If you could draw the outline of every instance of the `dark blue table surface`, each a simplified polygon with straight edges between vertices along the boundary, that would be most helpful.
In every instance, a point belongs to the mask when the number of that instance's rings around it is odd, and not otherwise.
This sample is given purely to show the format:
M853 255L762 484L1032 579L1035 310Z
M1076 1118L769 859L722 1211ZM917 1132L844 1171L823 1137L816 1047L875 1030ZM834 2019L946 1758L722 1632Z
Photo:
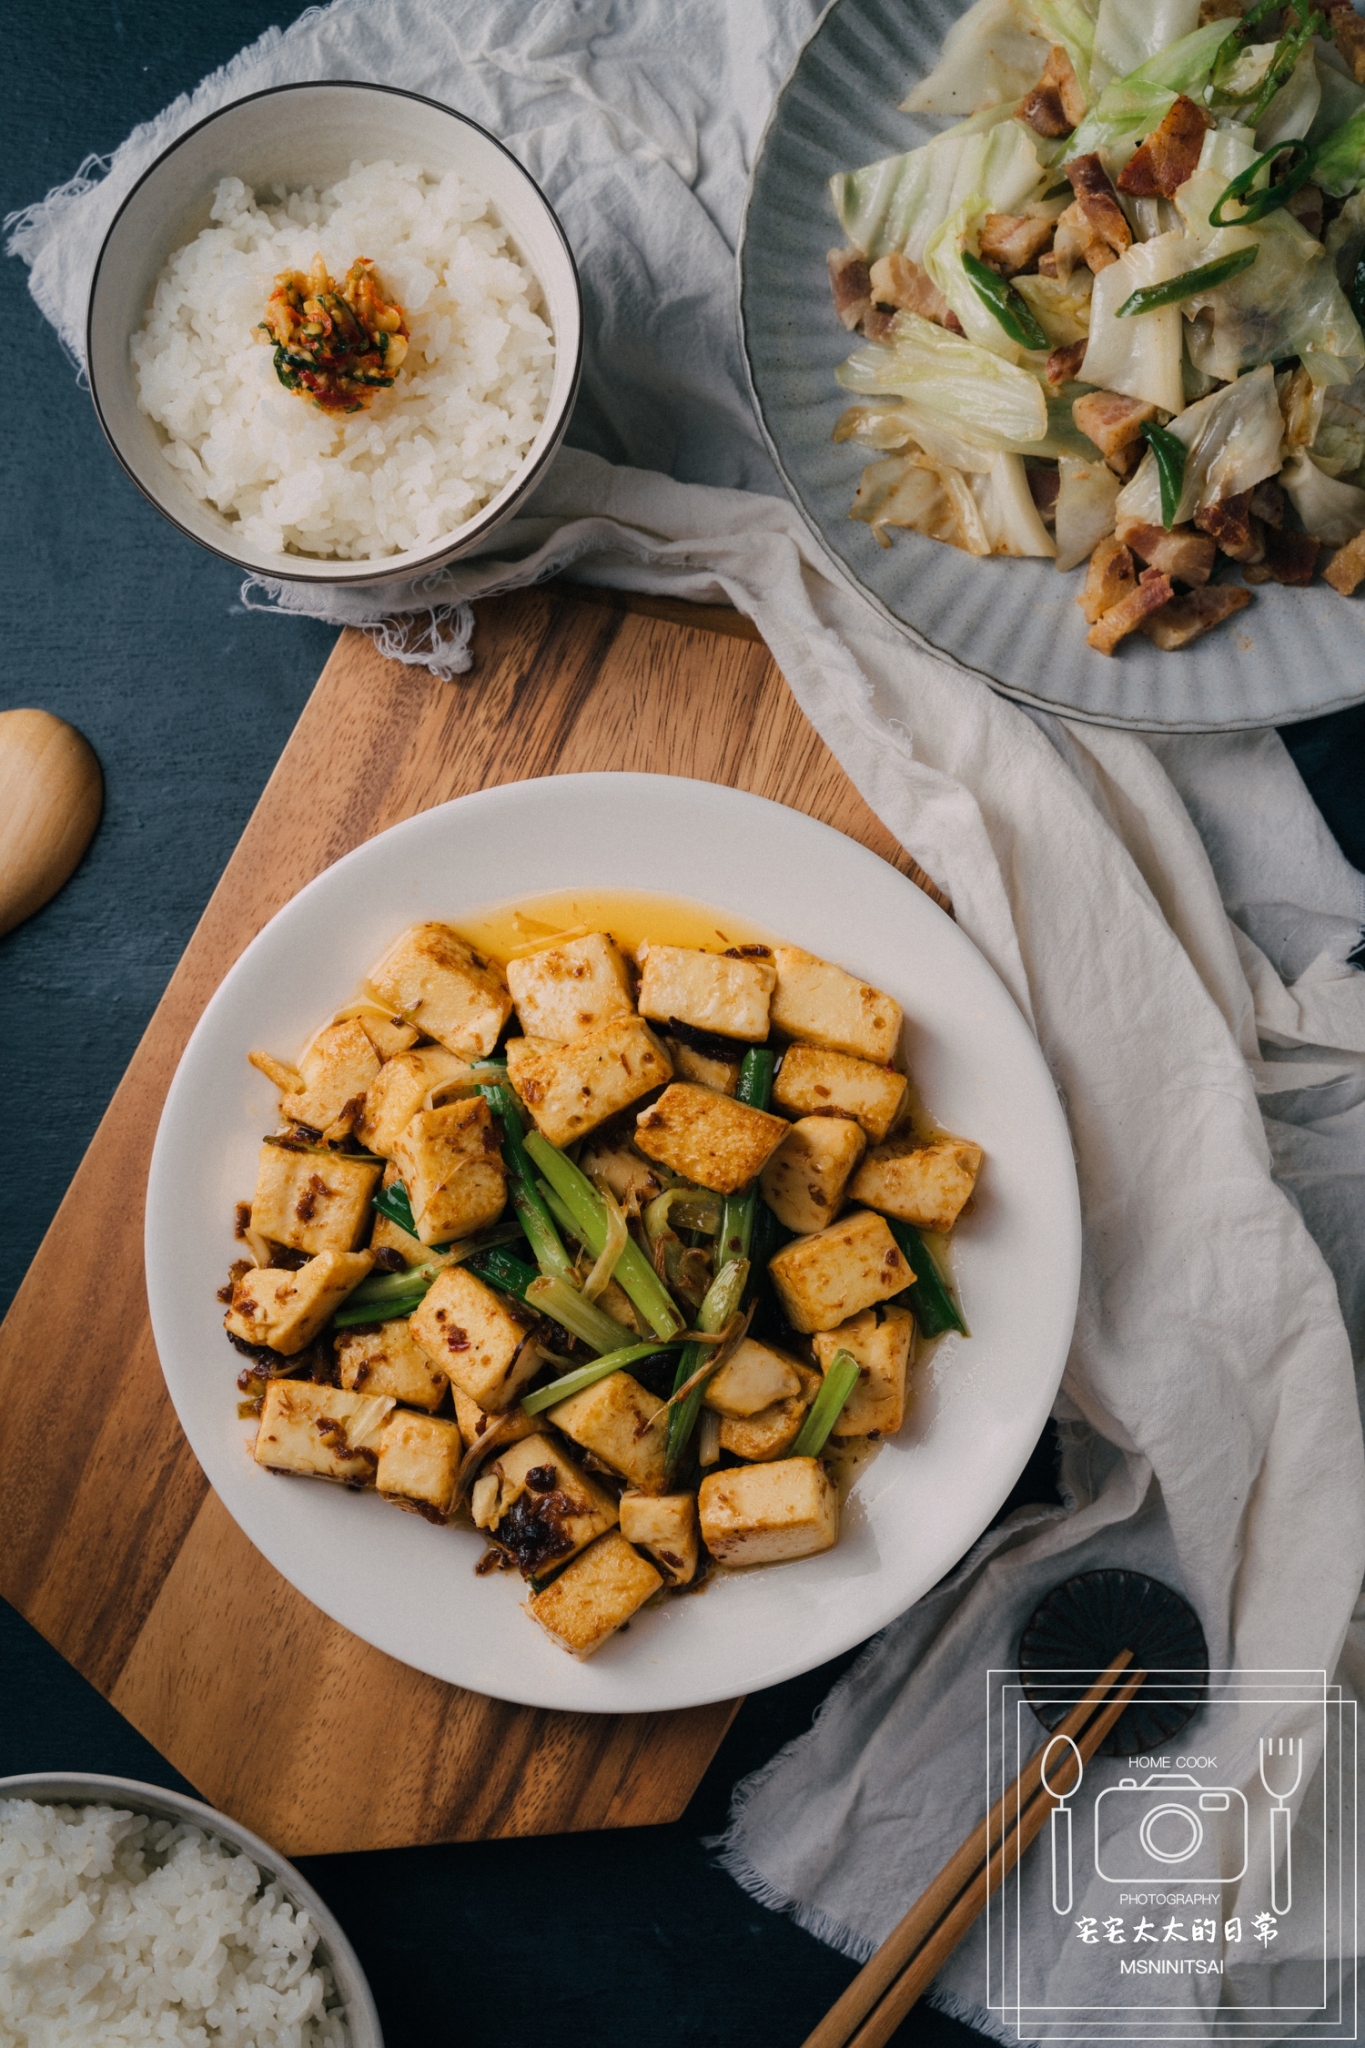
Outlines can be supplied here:
M180 538L146 506L109 457L74 371L29 299L21 265L0 264L8 341L0 534L4 573L0 708L37 704L71 720L92 740L106 776L104 821L75 878L48 907L0 942L0 1028L11 1165L0 1189L0 1308L8 1304L330 649L334 632L313 622L262 617L242 608L237 574ZM723 1826L732 1784L804 1727L847 1659L748 1701L681 1822L662 1828L545 1840L310 1858L307 1872L339 1914L370 1973L392 2048L451 2029L457 2039L544 2037L567 2024L600 2040L767 2048L798 2043L848 1979L852 1967L779 1916L754 1905L714 1866L704 1840ZM1 211L28 204L223 62L275 20L266 0L71 0L61 9L15 0L7 16ZM192 1788L14 1613L0 1602L0 1771L91 1769ZM1285 735L1347 852L1365 864L1365 712L1350 712ZM938 2045L980 2038L926 2007L911 2016L896 2041ZM1045 1442L1014 1499L1055 1499Z

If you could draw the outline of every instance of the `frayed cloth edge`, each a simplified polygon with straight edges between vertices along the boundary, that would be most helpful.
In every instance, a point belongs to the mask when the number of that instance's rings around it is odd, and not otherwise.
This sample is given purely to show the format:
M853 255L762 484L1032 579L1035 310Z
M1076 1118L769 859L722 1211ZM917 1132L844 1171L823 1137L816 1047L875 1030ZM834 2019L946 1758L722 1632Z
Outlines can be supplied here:
M1000 2016L948 1989L931 1988L926 1994L927 2002L937 2010L1008 2048L1037 2048L1035 2043L1027 2042L1021 2034L1008 2028Z
M819 1941L860 1964L866 1961L877 1946L822 1909L802 1904L784 1893L754 1868L736 1847L721 1847L715 1863L735 1880L746 1893L767 1909L784 1913Z

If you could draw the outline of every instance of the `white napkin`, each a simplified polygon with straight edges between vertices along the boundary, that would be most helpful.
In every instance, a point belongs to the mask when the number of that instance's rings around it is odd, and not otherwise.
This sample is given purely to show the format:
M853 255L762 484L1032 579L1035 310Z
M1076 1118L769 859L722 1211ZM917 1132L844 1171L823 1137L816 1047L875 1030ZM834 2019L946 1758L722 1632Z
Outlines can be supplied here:
M42 308L77 349L90 266L117 199L171 136L220 103L263 85L316 76L366 76L440 96L500 132L549 193L584 269L588 367L574 436L525 515L494 537L494 558L458 564L405 601L429 609L444 670L468 666L469 598L553 574L700 599L728 598L756 621L803 708L882 820L952 897L958 917L1033 1023L1072 1121L1087 1236L1080 1313L1059 1406L1068 1510L1026 1511L987 1539L948 1581L878 1639L805 1737L741 1789L723 1856L743 1884L853 1955L869 1952L966 1832L983 1805L986 1669L1010 1664L1020 1625L1045 1589L1096 1562L1145 1568L1183 1588L1201 1615L1214 1666L1335 1670L1365 1566L1365 1467L1342 1302L1359 1330L1365 1271L1365 980L1347 961L1365 915L1365 883L1340 856L1275 734L1161 741L1029 715L879 618L834 568L774 487L745 399L735 336L732 254L748 168L775 90L816 16L810 0L635 0L633 5L466 0L457 13L406 0L344 0L263 41L127 142L100 181L87 174L23 218L16 237ZM1042 1862L1024 1878L1025 2005L1085 2002L1090 1958L1042 1896ZM1256 1794L1256 1735L1286 1732L1273 1712L1230 1707L1206 1713L1197 1739L1220 1756L1220 1781ZM938 2000L993 2032L979 1931L940 1976ZM282 608L363 624L374 601L291 588L266 594ZM1213 2032L1208 1979L1162 1980L1193 2034ZM1260 1978L1237 1954L1225 1983L1274 2006L1295 1996L1283 1967ZM1295 1921L1283 1928L1276 1961L1305 1950ZM1259 1867L1241 1890L1248 1913L1266 1890ZM1096 1911L1080 1877L1075 1913Z

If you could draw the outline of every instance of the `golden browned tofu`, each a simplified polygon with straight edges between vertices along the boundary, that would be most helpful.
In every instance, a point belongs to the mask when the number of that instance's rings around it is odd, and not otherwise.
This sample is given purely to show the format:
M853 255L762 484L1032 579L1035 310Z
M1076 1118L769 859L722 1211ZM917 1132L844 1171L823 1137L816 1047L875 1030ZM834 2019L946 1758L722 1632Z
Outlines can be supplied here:
M690 1083L675 1083L637 1117L635 1141L641 1151L687 1179L723 1195L736 1192L752 1183L788 1132L784 1120Z
M504 1423L506 1428L501 1440L508 1446L537 1433L539 1426L538 1418L528 1417L519 1405L498 1415L485 1410L458 1386L450 1382L456 1417L466 1448L470 1448L496 1423Z
M633 1014L628 967L609 935L590 932L578 938L552 945L507 964L507 979L524 1035L564 1044L583 1037L615 1017Z
M289 1145L267 1139L261 1149L251 1211L250 1229L273 1242L311 1254L353 1250L365 1237L371 1216L371 1199L382 1170L370 1162L338 1153L296 1149Z
M341 1385L351 1391L388 1396L407 1406L433 1412L440 1406L449 1385L446 1375L430 1361L411 1335L406 1318L397 1317L382 1323L378 1328L343 1331L337 1336L336 1349Z
M383 1429L395 1405L391 1399L354 1393L308 1381L278 1379L267 1383L254 1448L255 1461L270 1469L318 1476L358 1487L374 1484Z
M852 1197L922 1229L950 1232L973 1191L983 1158L982 1148L968 1141L940 1135L926 1144L898 1141L870 1152L860 1167L849 1190Z
M591 1655L663 1585L661 1573L613 1529L574 1560L544 1591L533 1594L524 1604L526 1610L560 1646L581 1659Z
M424 1244L443 1243L472 1234L497 1220L506 1204L506 1183L498 1133L484 1097L476 1096L416 1114L394 1142L393 1156L408 1193L418 1237Z
M834 1424L832 1433L837 1436L892 1434L900 1429L905 1419L907 1378L914 1331L914 1320L908 1310L888 1305L879 1311L867 1309L837 1329L815 1336L814 1349L822 1372L827 1372L838 1350L847 1350L859 1365L859 1380Z
M708 1475L702 1482L698 1502L702 1538L716 1561L734 1567L779 1562L813 1555L833 1547L839 1531L839 1494L816 1459L791 1458L778 1462L732 1468Z
M837 1216L843 1200L845 1188L865 1149L866 1139L858 1123L849 1118L814 1115L797 1120L760 1175L760 1188L764 1201L787 1229L803 1233L818 1230Z
M825 1111L841 1111L855 1118L871 1143L883 1141L905 1105L908 1083L904 1074L843 1054L795 1042L785 1052L773 1086L773 1106L798 1117Z
M253 1268L234 1281L231 1303L224 1320L226 1330L250 1343L264 1345L286 1356L297 1354L314 1340L334 1312L373 1267L373 1254L325 1251L312 1258L296 1270Z
M796 1362L786 1354L758 1340L746 1337L719 1371L705 1384L704 1405L724 1417L745 1418L801 1393L802 1382Z
M777 978L770 955L742 957L653 943L639 952L643 970L638 997L639 1014L665 1023L674 1019L693 1028L745 1041L760 1042L768 1036L770 998Z
M740 1059L722 1059L701 1051L673 1035L665 1035L664 1042L677 1079L707 1087L720 1094L732 1096L736 1093L742 1063Z
M537 1579L558 1568L618 1522L617 1503L609 1491L586 1473L545 1434L535 1433L492 1456L473 1485L471 1510L476 1526L489 1530L527 1578Z
M509 1074L513 1086L548 1142L563 1148L672 1077L669 1058L643 1019L625 1015L566 1045L536 1038L511 1039L507 1047Z
M760 1463L785 1457L795 1442L805 1418L808 1402L799 1398L791 1398L777 1403L747 1418L725 1418L720 1422L719 1441L721 1448L750 1463Z
M512 1009L511 995L500 972L463 942L451 927L435 921L412 926L391 945L369 976L370 985L381 1002L449 1050L466 1058L487 1057L493 1050Z
M884 1217L862 1209L813 1234L794 1239L771 1260L769 1269L789 1322L802 1333L834 1329L864 1309L905 1289L915 1277L898 1248Z
M902 1021L901 1007L889 996L861 982L843 970L795 947L779 946L773 950L778 979L769 1010L773 1025L790 1037L879 1064L890 1062L898 1045Z
M419 1034L415 1027L408 1024L400 1017L385 1015L367 1005L357 1011L358 1019L370 1038L381 1061L388 1061L408 1050L415 1044Z
M467 1061L439 1046L427 1046L386 1061L368 1091L358 1129L360 1140L372 1151L388 1159L393 1156L395 1142L417 1113L422 1112L428 1093L440 1086L454 1091L466 1078L471 1093L477 1088Z
M444 1521L454 1507L456 1482L463 1453L460 1430L454 1421L400 1409L391 1415L380 1436L376 1486L380 1494L425 1514L429 1518Z
M303 1090L281 1094L280 1110L283 1117L338 1139L356 1123L367 1091L379 1072L380 1062L371 1040L358 1019L348 1019L328 1025L314 1037L298 1064Z
M546 1418L581 1447L644 1492L662 1492L666 1482L665 1451L667 1419L659 1414L663 1403L624 1370L619 1370L552 1407Z
M443 1369L451 1381L487 1412L497 1414L508 1408L539 1367L539 1353L528 1339L530 1327L495 1292L461 1266L452 1266L441 1272L409 1321L410 1332L426 1355Z
M689 1584L696 1574L699 1558L699 1540L695 1497L690 1491L656 1496L628 1490L620 1501L620 1529L627 1541L649 1552L669 1583Z

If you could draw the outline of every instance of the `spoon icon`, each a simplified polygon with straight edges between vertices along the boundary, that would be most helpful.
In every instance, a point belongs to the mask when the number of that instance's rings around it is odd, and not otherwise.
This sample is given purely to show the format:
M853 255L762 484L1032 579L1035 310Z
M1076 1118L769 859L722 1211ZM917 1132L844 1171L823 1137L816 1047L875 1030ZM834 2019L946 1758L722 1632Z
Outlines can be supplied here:
M1076 1744L1069 1735L1054 1735L1045 1749L1040 1767L1041 1784L1055 1802L1050 1821L1053 1909L1059 1915L1069 1914L1072 1908L1072 1816L1067 1801L1079 1788L1084 1768L1083 1760ZM1050 1782L1050 1767L1064 1784Z

